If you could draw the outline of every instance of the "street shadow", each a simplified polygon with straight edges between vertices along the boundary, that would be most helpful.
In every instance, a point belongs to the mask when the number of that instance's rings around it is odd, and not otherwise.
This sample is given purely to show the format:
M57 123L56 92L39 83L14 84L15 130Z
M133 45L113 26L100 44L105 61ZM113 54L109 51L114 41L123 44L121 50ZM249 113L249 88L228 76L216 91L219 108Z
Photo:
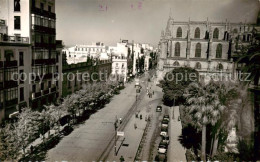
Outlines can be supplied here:
M200 148L201 138L201 132L198 132L197 129L190 124L187 125L187 126L182 129L182 134L180 135L178 140L182 145L184 147L187 149L189 149L193 148L194 150L198 150Z
M46 155L48 151L49 150L55 147L63 137L64 136L56 136L50 138L52 139L50 139L44 143L42 143L34 149L32 151L30 154L24 157L19 160L20 162L29 161L45 161L46 159Z

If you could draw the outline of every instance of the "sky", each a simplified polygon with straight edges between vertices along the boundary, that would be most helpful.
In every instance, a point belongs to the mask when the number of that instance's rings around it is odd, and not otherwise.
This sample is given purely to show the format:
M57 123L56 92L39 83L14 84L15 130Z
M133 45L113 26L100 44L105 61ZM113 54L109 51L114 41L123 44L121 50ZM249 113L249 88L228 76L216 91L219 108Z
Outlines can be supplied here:
M100 41L105 43L105 45L114 45L122 39L124 39L141 43L149 43L156 47L158 44L161 32L165 27L170 14L175 21L188 21L189 19L193 21L204 21L208 18L210 21L223 22L227 19L233 22L245 22L255 23L259 10L260 4L259 0L56 0L56 25L57 39L63 40L66 46L73 46L77 44L89 44Z

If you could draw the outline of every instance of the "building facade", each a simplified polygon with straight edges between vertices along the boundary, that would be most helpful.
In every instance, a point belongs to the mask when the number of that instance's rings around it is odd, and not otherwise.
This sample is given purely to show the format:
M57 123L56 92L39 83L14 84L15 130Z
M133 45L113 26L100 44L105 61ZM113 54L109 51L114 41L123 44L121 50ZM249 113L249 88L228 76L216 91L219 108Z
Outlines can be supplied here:
M11 70L26 75L23 83L19 81L17 84L17 90L14 90L15 93L9 93L13 94L17 94L18 102L22 101L20 95L22 96L22 89L24 92L24 100L26 104L25 106L37 109L50 102L55 102L60 96L59 89L61 89L61 82L52 80L53 76L57 73L61 75L61 56L60 52L56 50L56 27L55 0L0 0L0 7L1 5L0 16L1 22L5 22L5 25L1 25L1 53L3 60L16 61L16 69ZM23 60L23 64L19 63ZM6 44L7 41L10 44Z
M220 22L200 21L193 21L183 22L175 21L169 16L165 32L163 30L161 34L161 39L159 43L159 53L157 73L158 80L162 80L166 73L177 67L182 67L186 66L194 68L202 75L213 73L217 73L221 72L227 74L234 73L234 63L232 58L232 54L235 50L236 47L235 40L240 40L246 43L250 42L252 38L253 25L249 24L241 23Z
M90 84L91 82L98 81L106 81L105 77L109 77L111 73L111 68L112 64L111 60L93 60L90 62L86 62L67 65L69 64L63 64L63 70L62 68L63 73L62 86L62 97L66 97L66 96L75 92L79 90L83 87L84 84Z

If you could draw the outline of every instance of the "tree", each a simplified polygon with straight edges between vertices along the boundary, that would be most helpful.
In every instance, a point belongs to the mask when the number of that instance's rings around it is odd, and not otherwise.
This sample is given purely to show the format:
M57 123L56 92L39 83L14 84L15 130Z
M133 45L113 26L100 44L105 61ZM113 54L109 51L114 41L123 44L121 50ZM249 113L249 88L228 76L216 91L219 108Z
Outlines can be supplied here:
M238 112L233 110L234 109L230 109L230 105L235 104L233 103L237 101L233 101L238 97L237 84L230 82L214 82L214 85L216 89L216 93L218 96L220 104L224 105L228 108L222 113L221 117L213 127L212 131L213 137L213 142L211 154L212 157L216 155L218 147L219 139L219 138L221 135L222 134L228 132L231 128L235 126L235 121L236 121L234 112L235 113L239 113ZM213 84L212 81L211 84Z
M220 118L221 116L222 111L224 110L225 106L220 103L214 83L210 83L206 85L200 84L202 83L192 82L185 90L184 95L186 99L185 107L189 110L189 113L191 116L193 123L197 128L202 130L202 134L201 155L201 159L206 162L206 126L210 124L214 126Z
M17 158L19 154L20 149L19 149L20 147L17 141L17 138L14 127L11 123L7 123L4 127L0 129L0 161L12 161L12 160Z
M68 96L64 99L63 105L65 108L70 114L73 118L74 122L75 121L75 117L77 112L79 108L78 105L80 96L78 94L74 93L72 95Z
M238 64L243 62L244 66L242 68L242 72L245 73L249 73L250 75L248 79L250 80L248 81L244 81L245 85L248 85L252 83L254 86L254 88L252 92L254 93L254 117L255 123L254 121L255 126L255 130L259 130L260 128L260 107L258 102L259 102L257 97L259 94L259 89L257 90L258 85L259 87L260 69L260 49L259 38L259 34L254 36L256 37L254 38L258 39L258 43L253 43L253 41L250 45L241 47L241 50L238 50L238 54L239 58L237 61ZM254 150L255 160L259 159L260 157L260 131L255 131L254 136ZM248 77L244 74L244 78Z
M172 107L173 103L176 104L175 102L182 101L183 101L183 94L185 89L189 84L193 82L197 82L199 78L199 73L194 69L187 67L181 67L179 68L174 69L170 72L166 73L166 74L163 81L161 81L162 86L164 94L163 98L164 104L165 104ZM187 76L186 78L184 77Z

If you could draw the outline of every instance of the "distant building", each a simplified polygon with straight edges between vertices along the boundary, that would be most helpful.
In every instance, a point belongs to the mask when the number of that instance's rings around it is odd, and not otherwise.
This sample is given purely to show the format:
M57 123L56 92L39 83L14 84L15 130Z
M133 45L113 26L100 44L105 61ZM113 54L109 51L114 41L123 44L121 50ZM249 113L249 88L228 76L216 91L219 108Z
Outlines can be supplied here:
M117 56L112 56L112 74L118 77L118 80L120 80L124 82L126 81L127 77L127 58L125 56L119 55Z
M76 64L82 62L86 62L88 58L99 58L100 55L104 56L107 52L108 47L103 44L105 43L98 42L97 43L93 43L90 45L76 45L76 46L65 49L63 49L63 51L67 56L67 60L68 64Z
M84 84L89 84L94 81L105 81L107 75L107 78L111 73L111 68L112 64L111 60L100 60L96 59L89 62L85 62L81 63L67 65L65 63L62 70L64 75L63 74L62 89L62 97L66 97L66 96L75 92L79 90L83 87Z

